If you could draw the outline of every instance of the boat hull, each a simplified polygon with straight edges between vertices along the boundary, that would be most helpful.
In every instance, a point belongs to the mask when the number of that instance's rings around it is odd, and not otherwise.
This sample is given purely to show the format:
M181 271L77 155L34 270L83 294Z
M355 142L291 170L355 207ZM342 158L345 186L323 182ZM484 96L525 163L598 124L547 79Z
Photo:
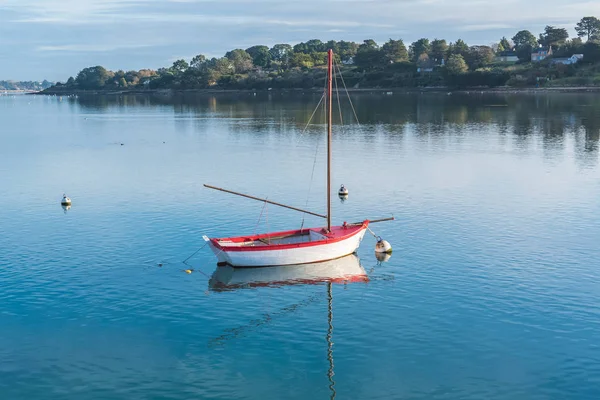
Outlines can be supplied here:
M349 228L345 227L333 227L331 234L322 236L322 240L313 240L309 242L292 244L277 244L252 247L230 246L223 245L224 239L209 239L208 243L216 256L219 264L225 264L235 267L254 267L290 265L313 263L337 259L355 253L359 246L365 234L369 221L365 221L361 226ZM276 232L269 234L273 237L282 234L289 234L289 232ZM243 238L228 238L227 241L239 242ZM312 233L318 234L319 229L314 229Z
M209 281L209 290L222 291L264 287L278 287L292 285L311 285L326 282L336 283L363 282L368 282L369 278L356 255L351 255L334 260L319 263L315 263L257 268L236 268L229 266L223 266L217 267Z

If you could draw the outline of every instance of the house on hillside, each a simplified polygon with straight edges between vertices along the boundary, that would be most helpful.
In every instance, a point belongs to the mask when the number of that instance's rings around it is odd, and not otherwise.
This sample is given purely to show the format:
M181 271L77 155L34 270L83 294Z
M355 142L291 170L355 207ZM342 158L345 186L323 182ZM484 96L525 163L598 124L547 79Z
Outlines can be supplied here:
M519 59L516 52L511 50L512 51L504 51L497 53L496 58L496 62L517 62L520 60Z
M580 61L584 58L584 55L582 54L573 54L570 58L573 64L574 64Z
M541 47L539 48L534 52L532 52L531 57L531 61L534 62L539 62L550 56L554 55L553 54L552 46L547 47L549 48L545 48Z
M558 58L554 58L551 60L551 64L559 64L570 65L575 64L581 60L582 58L583 60L583 54L575 54L570 57Z

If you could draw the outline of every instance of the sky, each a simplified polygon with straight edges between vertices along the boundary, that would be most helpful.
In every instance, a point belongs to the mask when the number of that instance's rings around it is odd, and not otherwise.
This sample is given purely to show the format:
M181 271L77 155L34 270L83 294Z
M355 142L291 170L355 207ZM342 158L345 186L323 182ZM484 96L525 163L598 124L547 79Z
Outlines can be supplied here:
M188 60L198 54L217 57L234 48L246 48L258 44L296 43L313 39L358 41L373 39L380 44L391 38L402 38L407 45L421 37L445 39L451 41L461 38L469 44L489 45L504 36L511 38L520 29L528 29L537 36L547 24L567 28L571 36L575 36L574 26L584 16L600 16L600 1L580 0L351 0L33 0L0 0L0 80L38 80L65 81L85 67L99 65L114 70L125 70L164 67L181 58Z

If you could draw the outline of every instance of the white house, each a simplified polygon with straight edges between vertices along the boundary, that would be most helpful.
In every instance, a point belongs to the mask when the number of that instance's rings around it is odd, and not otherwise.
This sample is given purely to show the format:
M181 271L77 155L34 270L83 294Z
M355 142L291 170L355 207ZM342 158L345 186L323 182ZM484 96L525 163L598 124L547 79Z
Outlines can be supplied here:
M539 62L543 60L548 57L553 55L553 51L552 46L549 46L549 48L543 48L541 47L532 52L531 57L531 61L534 62Z
M553 58L551 62L553 64L559 64L570 65L575 64L581 60L583 59L583 54L575 54L570 57L566 58Z
M515 63L519 61L519 59L516 52L514 51L504 51L497 53L496 60L498 62L513 62Z

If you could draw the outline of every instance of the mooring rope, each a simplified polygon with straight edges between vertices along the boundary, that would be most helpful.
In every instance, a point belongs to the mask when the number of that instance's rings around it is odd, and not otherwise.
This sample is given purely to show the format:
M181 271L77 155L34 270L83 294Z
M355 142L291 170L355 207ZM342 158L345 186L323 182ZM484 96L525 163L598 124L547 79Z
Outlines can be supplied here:
M373 236L373 237L379 241L381 238L381 237L377 235L368 227L366 228Z
M182 262L187 265L187 261L192 258L197 254L203 249L208 245L208 242L207 242L196 251Z

